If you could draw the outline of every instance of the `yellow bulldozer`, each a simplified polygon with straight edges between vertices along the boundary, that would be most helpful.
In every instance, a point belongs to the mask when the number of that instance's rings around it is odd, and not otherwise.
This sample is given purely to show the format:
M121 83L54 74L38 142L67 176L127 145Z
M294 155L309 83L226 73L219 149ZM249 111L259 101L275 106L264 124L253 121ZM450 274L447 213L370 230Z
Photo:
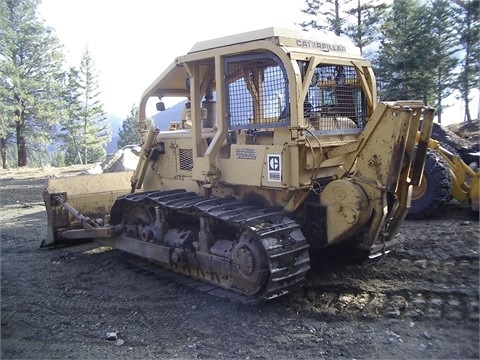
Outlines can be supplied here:
M361 57L357 49L340 37L276 28L268 28L196 43L186 55L178 57L144 92L139 103L139 126L142 136L142 148L136 172L114 173L48 180L43 194L48 215L48 233L42 247L70 244L89 239L150 260L168 269L254 299L270 299L287 293L303 281L311 265L310 250L340 245L366 262L382 259L396 244L396 236L409 209L412 187L421 183L435 109L413 100L377 103L376 82L370 62ZM146 127L146 106L151 101L158 101L157 110L165 110L165 98L186 99L185 117L168 131Z

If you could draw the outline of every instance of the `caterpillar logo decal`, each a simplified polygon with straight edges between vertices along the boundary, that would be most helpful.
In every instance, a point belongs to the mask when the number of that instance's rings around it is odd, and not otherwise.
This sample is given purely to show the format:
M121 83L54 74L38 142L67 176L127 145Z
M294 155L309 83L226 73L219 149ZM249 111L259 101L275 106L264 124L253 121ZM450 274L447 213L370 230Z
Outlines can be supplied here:
M281 182L281 155L267 155L268 173L268 181L270 181Z
M298 39L297 41L296 39L296 44L298 47L311 48L326 51L331 51L343 53L346 53L346 48L344 45L329 43L319 42L308 40L302 40Z

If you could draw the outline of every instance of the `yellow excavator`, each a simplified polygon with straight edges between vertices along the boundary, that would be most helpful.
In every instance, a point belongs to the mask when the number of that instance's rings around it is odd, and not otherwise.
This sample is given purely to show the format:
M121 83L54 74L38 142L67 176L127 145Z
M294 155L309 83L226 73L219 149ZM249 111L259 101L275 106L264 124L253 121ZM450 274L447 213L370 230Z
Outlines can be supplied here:
M142 136L142 148L136 172L113 173L48 180L43 194L48 216L48 233L42 247L70 244L89 239L153 261L166 268L255 299L268 299L285 294L302 282L311 265L310 250L338 246L367 262L379 260L391 251L397 242L396 236L409 209L412 187L420 184L435 110L416 100L377 103L376 82L371 63L343 38L322 33L315 34L279 28L268 28L199 42L186 54L177 58L144 92L139 102L139 126ZM158 101L157 110L165 110L164 98L186 99L185 117L168 132L146 127L146 106L151 101Z

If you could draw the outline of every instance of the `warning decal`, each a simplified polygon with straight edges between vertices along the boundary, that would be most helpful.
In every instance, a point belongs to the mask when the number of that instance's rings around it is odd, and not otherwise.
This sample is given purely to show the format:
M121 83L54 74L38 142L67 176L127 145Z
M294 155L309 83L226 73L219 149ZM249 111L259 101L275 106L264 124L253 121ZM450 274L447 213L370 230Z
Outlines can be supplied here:
M270 181L281 182L281 155L267 155L268 173L268 181Z

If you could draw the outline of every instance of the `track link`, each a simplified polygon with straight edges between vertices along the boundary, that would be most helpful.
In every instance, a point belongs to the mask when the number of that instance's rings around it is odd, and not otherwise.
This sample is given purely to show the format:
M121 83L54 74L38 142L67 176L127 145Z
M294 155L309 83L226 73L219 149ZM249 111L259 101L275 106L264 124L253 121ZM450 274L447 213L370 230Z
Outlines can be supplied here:
M221 198L199 196L195 193L181 190L159 191L129 194L118 199L112 209L111 224L116 225L121 223L132 228L143 222L143 230L136 232L137 239L144 239L142 232L158 233L159 220L158 213L164 214L166 226L171 231L175 224L179 229L175 229L180 238L186 233L185 237L194 240L182 242L167 234L168 241L154 239L153 243L169 248L171 258L188 259L181 263L158 261L163 267L257 299L271 299L288 293L293 288L302 283L309 268L309 246L301 231L298 223L288 217L283 211L246 204L231 197ZM148 215L140 220L127 218L128 209L143 208ZM178 219L184 219L191 227L179 225ZM202 236L209 245L207 251L201 244ZM259 283L253 285L249 283L249 276ZM206 263L215 263L209 268L204 267ZM146 224L145 217L150 217L150 224ZM258 273L258 281L252 274ZM244 277L245 281L237 279ZM132 231L127 235L132 236Z

